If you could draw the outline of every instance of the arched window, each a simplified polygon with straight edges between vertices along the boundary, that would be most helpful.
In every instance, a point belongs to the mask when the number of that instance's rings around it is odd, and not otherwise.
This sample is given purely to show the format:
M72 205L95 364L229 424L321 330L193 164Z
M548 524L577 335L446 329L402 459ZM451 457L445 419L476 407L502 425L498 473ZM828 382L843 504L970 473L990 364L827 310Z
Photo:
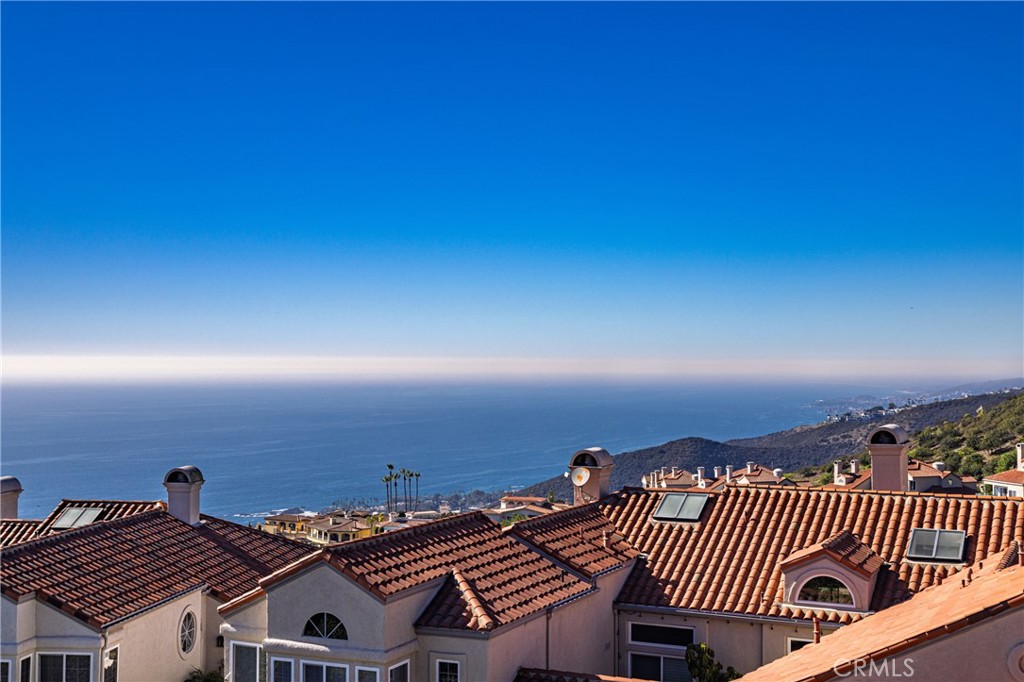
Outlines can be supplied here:
M326 612L321 612L311 617L304 626L303 636L322 638L348 640L346 629L340 619L334 615Z
M848 605L853 605L853 599L849 588L836 578L824 576L818 576L807 581L800 590L797 600L802 601Z
M181 652L185 654L191 652L196 640L197 623L194 615L191 611L187 611L184 615L181 622L179 630L179 643Z

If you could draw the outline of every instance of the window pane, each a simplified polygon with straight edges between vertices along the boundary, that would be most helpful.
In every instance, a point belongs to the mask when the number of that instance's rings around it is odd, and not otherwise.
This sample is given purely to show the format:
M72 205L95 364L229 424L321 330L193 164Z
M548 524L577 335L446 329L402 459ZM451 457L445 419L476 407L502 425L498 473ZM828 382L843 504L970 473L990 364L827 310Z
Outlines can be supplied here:
M408 663L404 663L394 668L389 671L389 682L409 682L409 668Z
M90 666L91 658L87 655L67 655L65 658L65 682L90 682Z
M790 653L798 650L812 643L811 641L791 640L789 642L789 649Z
M934 548L937 532L933 530L917 529L913 529L912 536L908 556L912 558L934 558Z
M669 627L631 623L632 641L684 647L693 642L693 631L689 629Z
M90 509L84 509L81 514L76 520L73 526L78 527L90 524L96 520L98 516L102 513L103 509L99 508L94 508Z
M11 663L7 661L2 661L0 664L0 682L11 682Z
M826 603L853 605L852 596L848 588L841 582L833 577L820 576L811 579L800 590L797 600Z
M40 655L39 659L40 671L39 669L40 682L63 682L63 656L59 655Z
M357 682L378 682L379 675L378 670L364 669L357 672Z
M327 667L326 672L326 682L347 682L347 669L340 667Z
M292 662L285 660L274 660L272 666L272 682L292 682Z
M688 668L684 659L666 657L662 657L663 671L662 682L690 682L691 680Z
M438 664L438 678L437 682L459 682L459 665L457 662L441 661Z
M680 510L679 517L682 519L693 520L697 520L707 500L707 496L703 495L698 495L690 494L684 501Z
M962 551L965 534L959 531L940 531L939 536L938 545L935 556L936 559L951 561L960 561L962 557Z
M324 682L324 670L322 665L308 664L303 664L303 682Z
M234 645L233 650L233 671L232 680L235 682L259 682L257 675L258 666L257 661L258 660L257 649L254 647Z
M661 661L660 657L637 654L631 654L631 667L630 676L634 678L646 680L661 680Z
M28 657L21 660L20 667L20 682L31 682L31 658Z

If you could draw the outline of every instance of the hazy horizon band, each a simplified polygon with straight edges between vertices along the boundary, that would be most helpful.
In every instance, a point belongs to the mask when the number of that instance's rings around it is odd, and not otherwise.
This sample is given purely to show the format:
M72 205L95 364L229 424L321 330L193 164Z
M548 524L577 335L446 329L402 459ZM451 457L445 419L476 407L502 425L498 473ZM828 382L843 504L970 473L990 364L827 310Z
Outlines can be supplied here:
M3 358L3 383L34 383L112 381L160 381L206 380L219 381L272 380L353 380L382 381L410 379L462 380L475 379L516 380L570 379L647 380L888 380L926 379L983 380L1021 376L1021 368L1015 358L981 358L971 361L943 358L896 359L876 358L851 359L774 357L756 358L593 358L357 356L324 356L106 355L8 355Z

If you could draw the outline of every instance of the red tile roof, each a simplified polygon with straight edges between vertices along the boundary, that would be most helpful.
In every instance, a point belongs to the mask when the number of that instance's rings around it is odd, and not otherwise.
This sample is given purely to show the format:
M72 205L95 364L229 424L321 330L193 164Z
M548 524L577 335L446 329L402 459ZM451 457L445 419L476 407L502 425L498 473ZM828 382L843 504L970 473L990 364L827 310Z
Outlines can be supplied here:
M0 548L26 541L35 537L42 520L32 519L4 519L0 521Z
M873 575L886 563L866 545L847 529L843 530L822 542L813 544L790 555L779 565L785 570L803 563L818 556L826 555L860 573L867 575Z
M582 673L526 668L519 668L513 682L642 682L638 679L587 673Z
M744 676L742 680L749 682L775 682L779 680L794 682L825 681L848 675L854 661L879 661L938 638L952 636L959 630L1011 609L1024 608L1024 566L1007 565L1000 553L982 563L974 576L950 580L922 591L911 600L867 617L824 638L819 643L806 646ZM842 661L840 667L835 668L837 661Z
M588 577L617 568L629 562L638 554L604 515L598 503L593 503L518 522L507 531L550 555L556 557L576 571Z
M632 546L649 557L647 561L636 565L618 597L618 603L802 619L816 615L824 621L846 623L859 617L848 612L804 608L782 605L782 562L794 552L826 540L846 528L891 567L880 569L871 608L876 611L901 601L959 571L959 565L917 563L904 561L911 530L918 527L966 530L965 564L969 565L1014 540L1024 538L1024 499L869 491L829 491L790 487L730 486L719 492L712 492L699 524L652 523L651 517L661 498L662 492L627 489L600 502L600 508Z
M993 481L1009 483L1020 485L1024 484L1024 470L1016 469L1012 469L1006 471L984 477L984 481Z
M194 527L159 509L56 533L0 550L0 592L14 600L32 594L97 628L150 607L167 598L203 586L209 586L214 596L223 600L237 596L256 585L258 579L309 553L309 546L205 515L202 525Z
M226 613L262 595L269 586L319 562L326 562L383 601L407 589L435 581L441 581L440 588L417 622L418 626L486 631L506 624L560 602L587 594L593 589L589 583L544 556L478 512L472 512L326 548L289 566L260 582L260 588L220 608L221 613Z

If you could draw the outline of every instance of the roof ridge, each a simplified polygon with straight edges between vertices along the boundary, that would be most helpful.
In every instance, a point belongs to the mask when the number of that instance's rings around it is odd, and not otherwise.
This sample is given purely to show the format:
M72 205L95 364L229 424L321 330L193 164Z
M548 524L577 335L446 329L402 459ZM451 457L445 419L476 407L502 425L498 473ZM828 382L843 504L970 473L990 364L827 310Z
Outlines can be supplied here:
M469 607L472 617L469 624L470 628L490 631L496 626L494 621L470 582L456 565L451 571L451 575L463 599Z

